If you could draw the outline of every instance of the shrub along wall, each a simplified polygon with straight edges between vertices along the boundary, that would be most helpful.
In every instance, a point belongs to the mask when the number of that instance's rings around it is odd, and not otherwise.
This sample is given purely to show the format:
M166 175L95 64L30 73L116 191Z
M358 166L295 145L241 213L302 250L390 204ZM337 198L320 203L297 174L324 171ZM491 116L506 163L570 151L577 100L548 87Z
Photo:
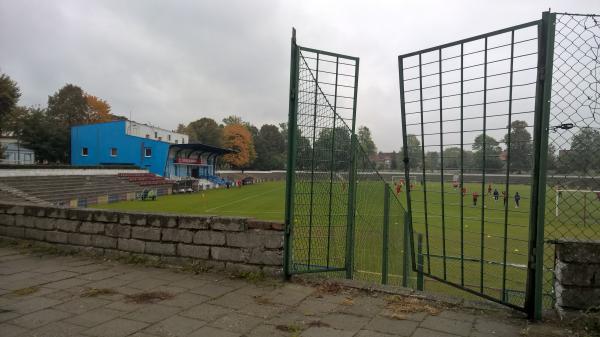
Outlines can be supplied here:
M204 267L228 270L236 272L245 271L261 271L272 275L280 273L283 260L283 225L279 223L260 221L248 218L209 216L192 216L165 214L159 214L51 207L8 203L2 202L0 206L0 236L11 238L32 240L51 243L63 248L88 251L96 254L117 256L140 255L158 258L167 263L196 263Z

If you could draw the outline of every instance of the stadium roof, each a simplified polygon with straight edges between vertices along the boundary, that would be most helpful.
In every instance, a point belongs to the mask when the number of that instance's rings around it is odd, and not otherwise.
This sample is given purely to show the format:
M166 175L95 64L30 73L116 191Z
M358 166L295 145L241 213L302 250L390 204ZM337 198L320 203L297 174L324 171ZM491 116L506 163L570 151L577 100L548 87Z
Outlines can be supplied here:
M220 155L231 153L235 153L238 151L231 149L223 148L209 145L198 143L188 143L186 144L171 144L169 148L174 148L180 150L190 150L193 152L207 152L214 153Z

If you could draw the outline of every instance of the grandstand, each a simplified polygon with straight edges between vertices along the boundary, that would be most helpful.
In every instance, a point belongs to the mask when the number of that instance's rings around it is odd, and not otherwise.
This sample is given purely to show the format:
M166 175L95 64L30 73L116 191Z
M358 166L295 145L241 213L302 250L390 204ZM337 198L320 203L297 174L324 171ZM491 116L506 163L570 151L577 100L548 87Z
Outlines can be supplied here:
M7 201L25 202L39 204L50 204L71 207L85 207L89 205L135 199L136 195L146 189L155 189L158 195L171 194L172 182L156 175L142 171L138 173L101 174L95 175L47 175L0 177L0 200Z

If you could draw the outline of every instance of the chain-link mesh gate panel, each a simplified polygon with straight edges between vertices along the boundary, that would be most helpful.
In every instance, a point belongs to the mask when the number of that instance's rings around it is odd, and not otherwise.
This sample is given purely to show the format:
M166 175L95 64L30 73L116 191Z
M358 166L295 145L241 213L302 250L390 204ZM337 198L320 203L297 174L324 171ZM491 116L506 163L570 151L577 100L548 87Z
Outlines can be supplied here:
M557 14L556 19L552 79L552 91L550 113L550 127L548 153L548 169L545 223L545 237L547 241L566 239L599 240L600 236L600 39L600 16L591 15ZM554 246L548 243L545 248L545 268L544 289L546 293L554 293ZM554 301L552 296L545 301L545 307L551 307Z
M401 285L410 285L407 264L408 252L404 238L405 224L405 211L397 196L381 177L357 140L354 130L359 62L357 58L297 46L292 42L292 95L289 127L290 141L286 211L286 229L289 233L286 248L290 258L286 258L286 274L321 272L331 275Z
M358 60L307 49L298 48L296 113L297 119L294 154L295 158L293 196L293 231L291 235L291 273L346 270L348 201L348 177L351 171L351 142L352 130L346 123L352 123L355 97L355 80L358 70Z
M404 133L404 151L407 184L411 185L407 202L410 210L414 235L424 233L424 273L440 283L428 283L427 290L448 292L447 284L521 310L525 303L529 241L530 199L532 194L533 144L533 130L536 108L536 91L538 79L538 37L541 20L406 55L399 56L401 97Z

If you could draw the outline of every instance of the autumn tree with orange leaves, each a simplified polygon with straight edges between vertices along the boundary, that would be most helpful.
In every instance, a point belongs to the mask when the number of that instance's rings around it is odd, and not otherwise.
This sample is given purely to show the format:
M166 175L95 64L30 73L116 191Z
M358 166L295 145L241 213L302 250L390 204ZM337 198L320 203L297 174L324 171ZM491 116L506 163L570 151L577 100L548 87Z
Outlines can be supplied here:
M238 151L235 153L227 154L223 156L223 160L234 168L238 169L242 169L246 167L255 159L256 155L254 146L252 136L248 129L244 125L238 124L231 124L225 126L223 130L223 147L232 149Z
M88 110L87 112L88 116L88 123L98 123L111 121L117 118L110 112L111 108L109 104L105 100L101 99L96 96L85 93L84 96L87 104Z

